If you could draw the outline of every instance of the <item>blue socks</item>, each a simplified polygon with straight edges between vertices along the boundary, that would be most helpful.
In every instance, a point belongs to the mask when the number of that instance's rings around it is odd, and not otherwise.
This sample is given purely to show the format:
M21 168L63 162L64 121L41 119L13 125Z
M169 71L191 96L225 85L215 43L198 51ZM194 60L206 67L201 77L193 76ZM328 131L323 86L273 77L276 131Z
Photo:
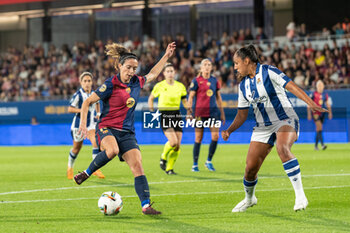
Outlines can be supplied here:
M200 150L201 143L199 143L195 142L193 149L193 165L198 165L198 161Z
M319 146L318 145L319 140L320 141L322 146L324 145L322 131L318 131L317 133L316 131L315 147Z
M101 151L103 152L98 153L96 157L91 163L88 168L88 169L85 170L85 173L89 176L97 170L102 167L110 161L110 160L107 156L105 151Z
M92 159L95 159L97 155L100 151L98 148L93 148L92 153Z
M135 186L135 190L141 202L141 206L149 205L150 203L150 195L148 183L147 179L145 175L140 175L142 176L135 177L134 186Z
M207 161L209 161L209 163L212 159L217 147L217 141L214 141L212 140L209 147L209 151Z

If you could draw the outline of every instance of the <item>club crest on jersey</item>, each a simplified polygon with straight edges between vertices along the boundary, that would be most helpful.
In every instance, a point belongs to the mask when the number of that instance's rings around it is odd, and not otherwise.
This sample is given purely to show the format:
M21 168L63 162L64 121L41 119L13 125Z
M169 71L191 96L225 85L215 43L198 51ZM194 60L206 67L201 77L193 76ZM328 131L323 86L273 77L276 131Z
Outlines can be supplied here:
M130 87L126 88L125 90L129 95L131 91Z
M191 81L190 88L193 88L194 87L194 83L192 82Z
M100 131L104 134L108 133L108 129L106 128L101 128Z
M129 98L128 98L126 102L126 106L129 108L132 108L135 104L135 99L131 97Z
M213 91L210 89L208 89L206 93L208 97L211 97L213 95Z
M208 88L211 84L210 82L207 82L207 83Z
M257 80L257 84L259 84L261 81L260 76Z
M105 84L103 84L99 89L100 92L104 92L106 89L107 88Z

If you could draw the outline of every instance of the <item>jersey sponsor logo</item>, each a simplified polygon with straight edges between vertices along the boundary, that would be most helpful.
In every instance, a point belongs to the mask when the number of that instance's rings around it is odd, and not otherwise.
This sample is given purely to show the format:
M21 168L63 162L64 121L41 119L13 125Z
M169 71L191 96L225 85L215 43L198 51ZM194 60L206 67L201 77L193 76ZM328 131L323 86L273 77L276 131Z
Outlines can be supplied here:
M104 92L107 88L105 84L103 84L99 89L100 92Z
M106 128L101 128L100 131L104 134L108 133L108 129Z
M130 87L126 88L125 90L129 95L131 91Z
M135 99L131 97L129 98L128 98L126 102L126 106L129 108L132 108L135 104Z
M211 97L213 95L213 91L210 89L208 89L206 93L208 97Z

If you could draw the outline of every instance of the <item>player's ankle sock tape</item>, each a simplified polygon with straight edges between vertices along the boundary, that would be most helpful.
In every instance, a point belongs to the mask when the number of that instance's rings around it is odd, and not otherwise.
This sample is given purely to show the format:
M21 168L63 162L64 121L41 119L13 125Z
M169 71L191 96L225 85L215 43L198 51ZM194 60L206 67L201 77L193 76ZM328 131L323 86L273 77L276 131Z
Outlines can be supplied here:
M150 203L150 195L148 183L147 179L145 175L140 175L142 176L135 177L134 184L136 193L137 193L141 202L141 206L143 206Z

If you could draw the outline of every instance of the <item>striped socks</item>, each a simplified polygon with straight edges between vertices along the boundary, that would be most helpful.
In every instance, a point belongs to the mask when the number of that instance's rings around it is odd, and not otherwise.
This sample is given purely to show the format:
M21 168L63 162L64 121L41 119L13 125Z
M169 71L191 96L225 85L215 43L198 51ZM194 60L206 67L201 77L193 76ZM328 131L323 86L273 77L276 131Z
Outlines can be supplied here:
M75 161L76 157L77 159L78 154L74 154L72 151L72 148L69 153L68 160L68 166L69 168L73 168Z
M295 158L292 159L284 163L283 164L284 169L290 180L293 186L295 193L295 195L297 199L306 197L305 196L305 194L303 188L301 177L300 167L297 159Z

